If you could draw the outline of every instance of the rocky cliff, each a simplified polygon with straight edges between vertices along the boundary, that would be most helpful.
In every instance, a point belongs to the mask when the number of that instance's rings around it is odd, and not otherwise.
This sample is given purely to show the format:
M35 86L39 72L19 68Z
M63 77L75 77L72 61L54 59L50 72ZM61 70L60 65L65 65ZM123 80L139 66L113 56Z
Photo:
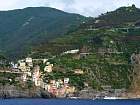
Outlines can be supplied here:
M49 93L43 90L44 89L36 88L24 89L20 87L12 85L3 85L5 86L1 85L0 88L0 98L53 98L53 96Z

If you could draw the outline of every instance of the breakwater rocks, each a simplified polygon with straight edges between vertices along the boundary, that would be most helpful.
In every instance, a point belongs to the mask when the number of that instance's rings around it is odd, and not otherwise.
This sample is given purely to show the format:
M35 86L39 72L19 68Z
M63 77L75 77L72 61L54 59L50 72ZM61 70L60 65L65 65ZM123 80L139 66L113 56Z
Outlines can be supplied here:
M5 86L1 85L0 86L0 98L54 98L54 96L40 88L35 88L37 87L33 88L27 89L12 85L3 85Z

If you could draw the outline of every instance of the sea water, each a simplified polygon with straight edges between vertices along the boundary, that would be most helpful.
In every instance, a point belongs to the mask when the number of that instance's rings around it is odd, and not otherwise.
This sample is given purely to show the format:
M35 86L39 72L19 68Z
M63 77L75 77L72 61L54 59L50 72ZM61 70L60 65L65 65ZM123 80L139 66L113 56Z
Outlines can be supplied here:
M1 100L0 101L0 105L140 105L140 100L77 100L79 99L75 100L59 99L3 99Z

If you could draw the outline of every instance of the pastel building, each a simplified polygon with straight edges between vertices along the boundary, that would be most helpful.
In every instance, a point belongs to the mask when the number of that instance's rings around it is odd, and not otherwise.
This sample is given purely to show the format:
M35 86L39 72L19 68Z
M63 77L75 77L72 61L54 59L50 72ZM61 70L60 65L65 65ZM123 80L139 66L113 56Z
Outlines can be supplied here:
M48 92L53 94L58 97L62 97L65 96L65 95L70 93L70 94L75 92L75 87L74 86L70 86L69 83L70 78L69 80L69 78L65 78L62 80L63 79L54 80L50 80L50 83L45 85L45 88Z
M84 74L84 71L80 69L75 69L74 72L76 74Z
M23 83L24 82L28 81L27 80L27 74L25 72L22 76Z
M26 68L26 72L28 75L29 76L33 75L31 73L31 67L27 66Z
M26 72L26 63L24 62L20 62L19 65L19 67L18 67L22 72Z
M35 66L33 70L33 78L32 76L33 80L34 84L35 82L35 86L40 86L40 81L39 83L40 79L40 67L39 66Z
M48 73L52 72L53 68L53 64L50 64L48 61L44 69L44 71L48 72Z

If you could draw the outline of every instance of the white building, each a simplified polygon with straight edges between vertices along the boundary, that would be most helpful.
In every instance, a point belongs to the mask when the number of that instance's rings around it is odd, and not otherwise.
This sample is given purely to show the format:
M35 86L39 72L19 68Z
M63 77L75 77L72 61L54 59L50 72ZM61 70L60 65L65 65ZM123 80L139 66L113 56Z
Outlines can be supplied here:
M26 58L25 61L27 63L32 63L32 58Z
M72 50L64 52L63 54L75 54L79 52L79 49L74 49L76 50Z
M12 68L18 68L18 64L16 64L13 62L9 63L12 65Z
M69 78L64 78L64 84L68 84L69 82Z
M23 59L19 60L18 59L18 63L25 62L25 60Z
M43 59L43 63L46 63L48 60L49 59Z
M28 66L33 67L33 62L32 58L26 58L25 61L26 62Z
M53 64L50 64L48 61L47 64L44 69L44 71L48 72L48 73L52 72L53 68Z

